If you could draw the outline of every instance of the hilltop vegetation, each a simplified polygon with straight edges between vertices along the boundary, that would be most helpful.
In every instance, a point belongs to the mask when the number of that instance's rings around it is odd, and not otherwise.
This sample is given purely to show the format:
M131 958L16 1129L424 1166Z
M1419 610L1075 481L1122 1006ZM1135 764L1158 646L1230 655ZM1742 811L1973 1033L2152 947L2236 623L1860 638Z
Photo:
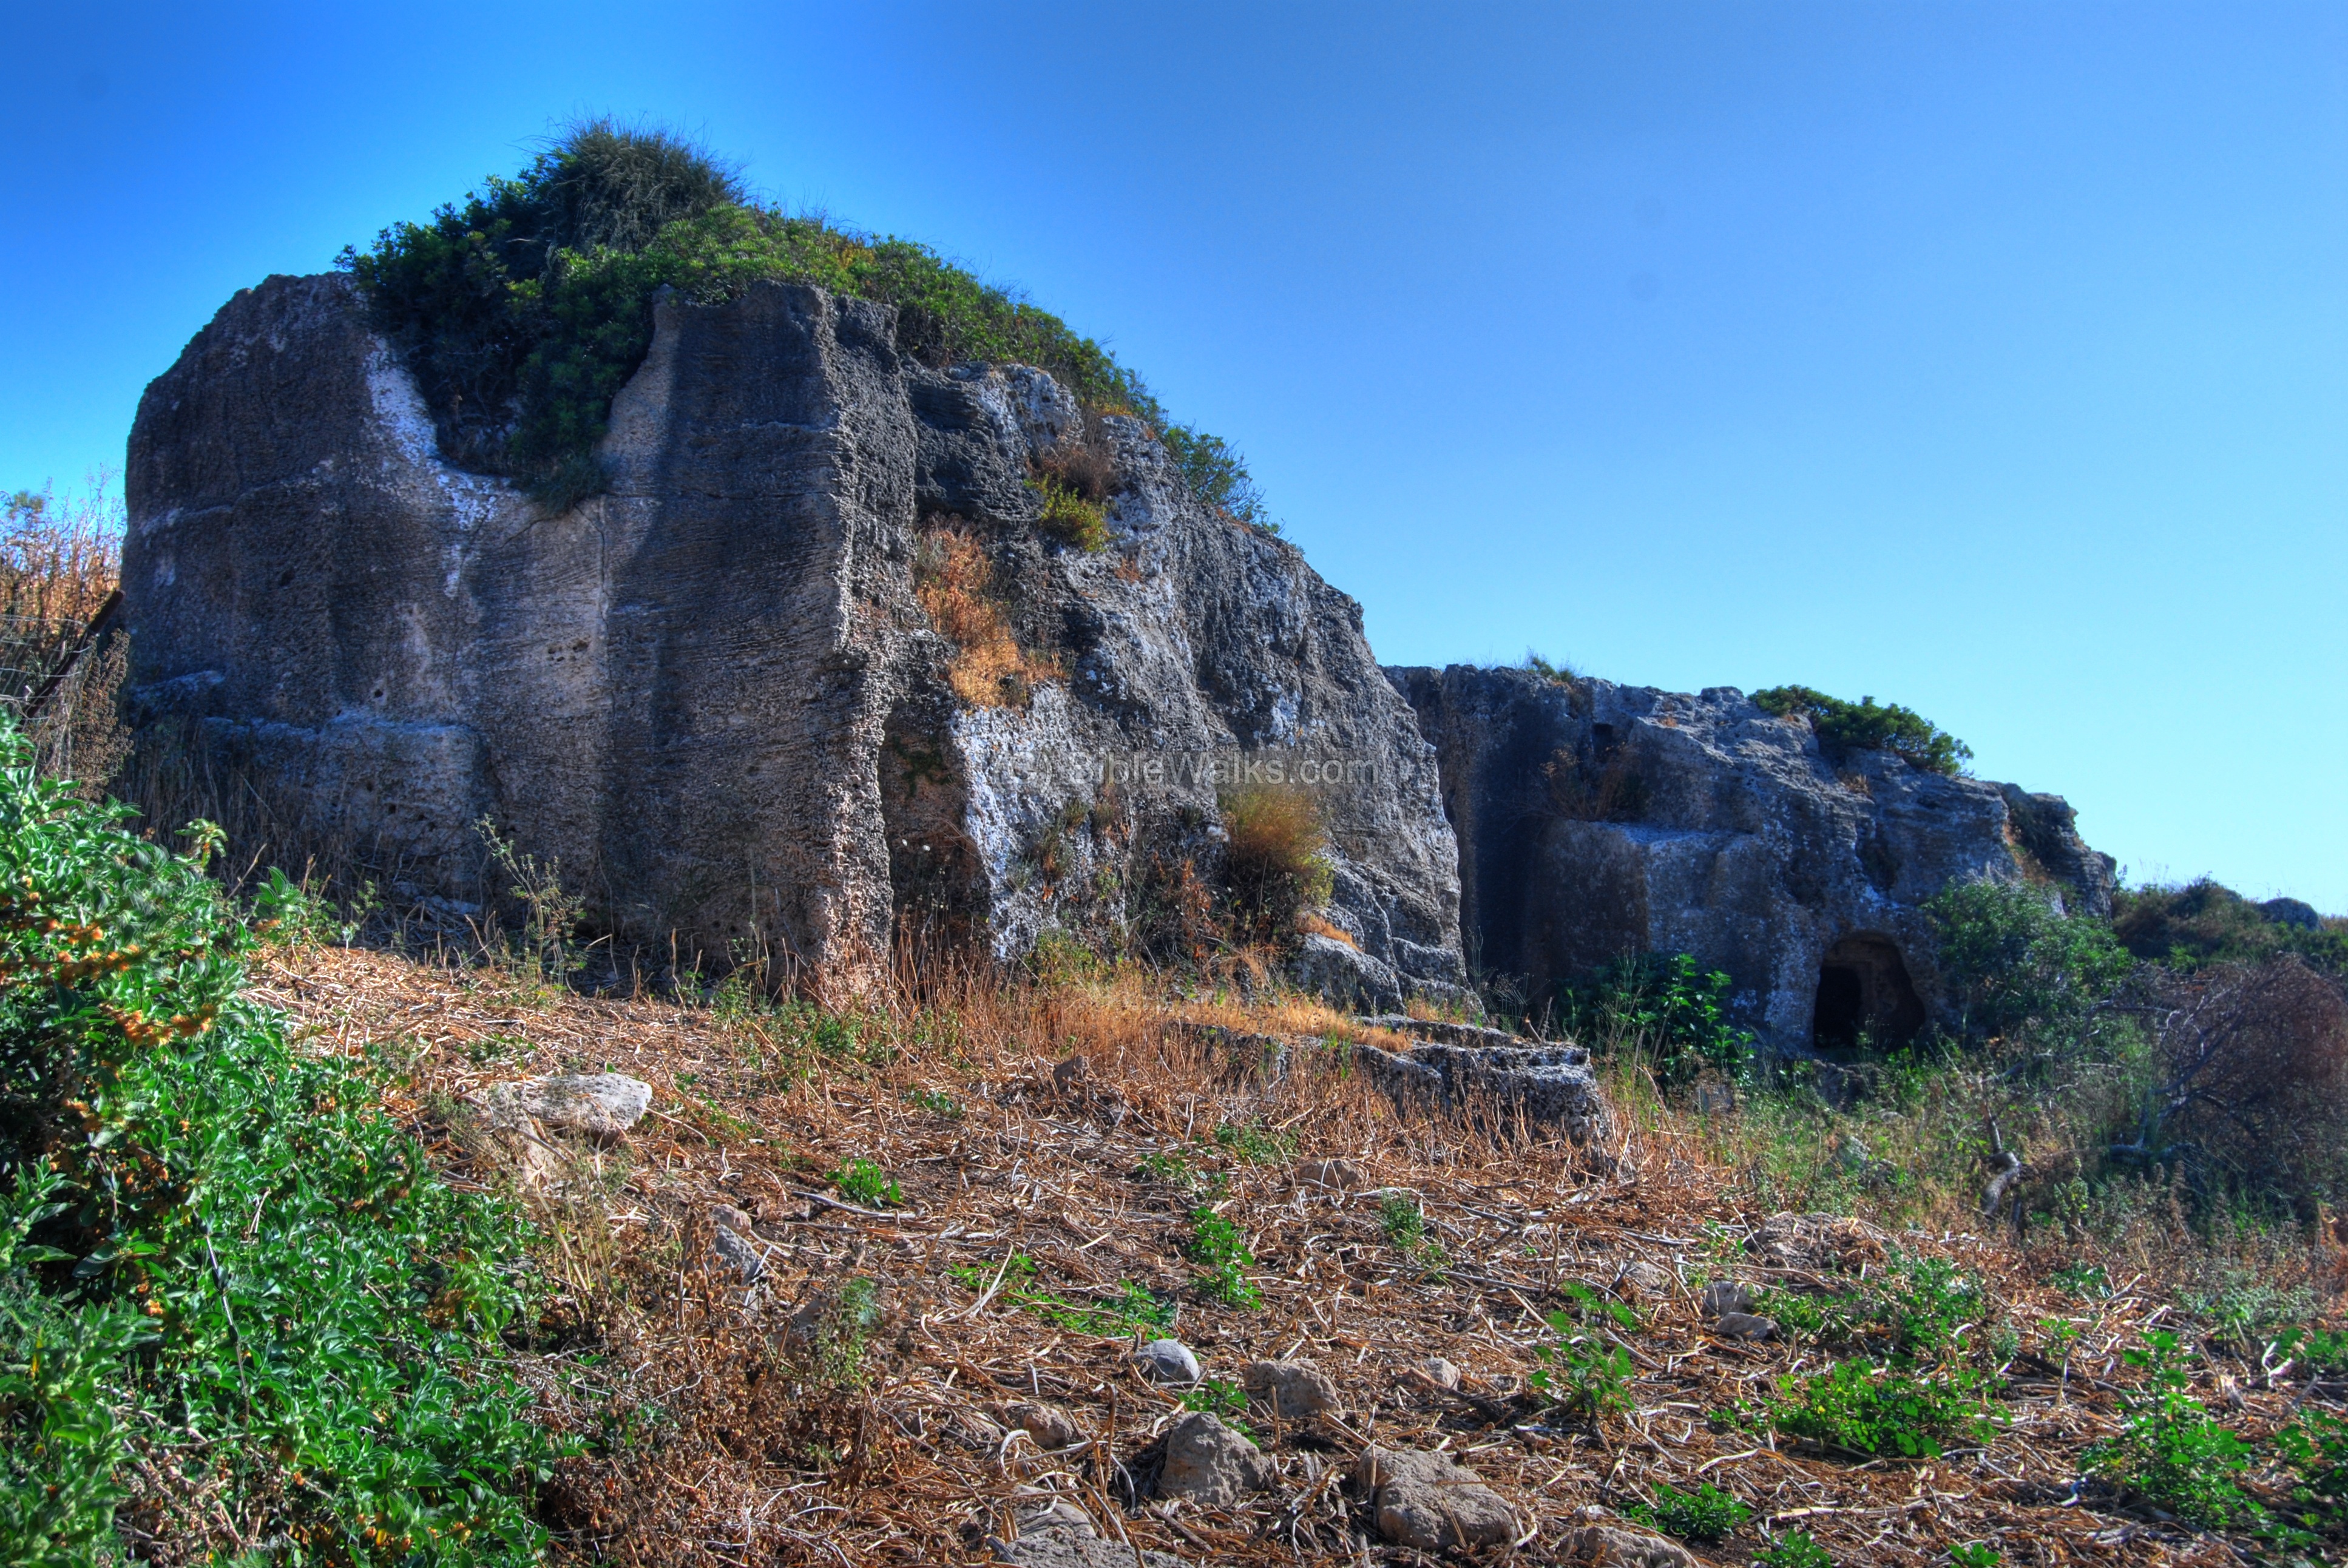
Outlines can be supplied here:
M649 350L654 295L665 286L697 303L717 303L762 280L809 284L897 307L900 347L930 363L1020 362L1050 371L1095 412L1133 414L1156 428L1201 499L1253 525L1270 524L1242 458L1225 440L1172 422L1139 377L1095 340L913 241L866 233L755 202L736 172L680 138L599 119L581 124L513 178L491 177L461 202L441 207L428 222L394 224L366 252L348 248L340 262L364 287L380 327L405 349L458 462L523 478L556 505L601 488L592 449L604 431L612 399Z

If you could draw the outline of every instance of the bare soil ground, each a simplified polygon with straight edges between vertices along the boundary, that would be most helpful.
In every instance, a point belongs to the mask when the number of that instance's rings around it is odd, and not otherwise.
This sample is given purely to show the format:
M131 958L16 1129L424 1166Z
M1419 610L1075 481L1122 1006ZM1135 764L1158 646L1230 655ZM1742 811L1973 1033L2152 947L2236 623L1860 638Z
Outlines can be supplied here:
M2126 1348L2174 1311L2130 1284L2091 1302L2036 1282L2052 1261L1982 1237L1811 1223L1792 1253L1747 1246L1770 1216L1743 1211L1694 1124L1624 1125L1613 1147L1592 1150L1467 1118L1398 1114L1328 1047L1365 1034L1325 1008L1189 1002L1143 975L970 988L945 1006L842 1014L586 997L376 952L282 952L256 968L256 989L299 1019L314 1048L376 1055L408 1071L394 1104L463 1181L521 1189L542 1222L545 1266L561 1280L528 1363L548 1419L582 1440L544 1502L561 1556L641 1563L987 1562L1049 1493L1082 1511L1107 1538L1203 1563L1422 1562L1384 1544L1345 1478L1366 1444L1450 1449L1511 1501L1524 1529L1478 1561L1558 1562L1567 1530L1651 1495L1656 1483L1722 1485L1754 1509L1752 1522L1698 1558L1743 1564L1797 1529L1848 1563L1943 1564L1952 1543L1991 1541L2011 1563L2223 1563L2242 1553L2078 1481L2082 1447L2116 1430ZM1706 1278L1831 1288L1879 1268L1893 1249L1944 1256L1987 1279L2013 1350L1994 1440L1922 1461L1861 1463L1798 1448L1734 1414L1822 1357L1815 1346L1721 1338L1694 1300ZM1247 1416L1280 1471L1278 1490L1230 1512L1148 1499L1152 1442L1184 1407L1131 1360L1138 1337L1096 1314L1130 1282L1180 1307L1174 1329L1218 1380L1260 1357L1312 1357L1341 1386L1344 1415L1307 1425ZM553 1169L520 1172L468 1128L465 1103L490 1083L534 1074L612 1068L654 1084L653 1111L617 1146L566 1148ZM1636 1364L1631 1410L1596 1421L1542 1418L1524 1392L1570 1283L1632 1306L1640 1326L1614 1334ZM1202 1206L1245 1234L1260 1309L1212 1300L1187 1245ZM2197 1391L2247 1430L2265 1431L2311 1389L2250 1367ZM804 1332L856 1277L876 1283L887 1316L870 1335L817 1355ZM767 1271L754 1287L712 1251L721 1207L748 1214ZM1080 1440L1047 1453L1004 1417L1021 1399L1064 1407ZM897 1202L851 1203L828 1174L863 1159L899 1185ZM1441 1258L1397 1247L1384 1216L1399 1195L1416 1198ZM1202 1026L1298 1039L1283 1071ZM1433 1356L1466 1371L1457 1395L1426 1378ZM2067 1354L2048 1326L2076 1328Z

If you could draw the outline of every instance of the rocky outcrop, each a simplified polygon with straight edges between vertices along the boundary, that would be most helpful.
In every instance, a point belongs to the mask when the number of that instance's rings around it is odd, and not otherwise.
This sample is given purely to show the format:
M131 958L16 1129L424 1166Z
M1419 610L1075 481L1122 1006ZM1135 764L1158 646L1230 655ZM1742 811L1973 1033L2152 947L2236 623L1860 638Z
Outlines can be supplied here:
M2057 797L1921 770L1888 752L1859 751L1830 764L1804 719L1772 717L1732 687L1687 696L1517 669L1389 669L1439 755L1445 808L1460 840L1463 910L1474 965L1519 986L1535 1008L1558 985L1627 954L1685 953L1731 976L1739 1018L1783 1050L1909 1032L1926 1022L1942 998L1922 904L1952 881L2029 879L2075 912L2108 913L2114 863L2079 841L2070 808Z
M266 801L267 852L291 865L317 844L373 868L410 907L469 918L499 888L484 875L481 820L560 873L616 938L716 963L755 953L815 975L870 975L911 935L1014 957L1054 927L1090 934L1182 905L1221 853L1219 803L1233 787L1303 787L1316 795L1335 873L1327 921L1406 990L1460 978L1455 849L1426 742L1369 654L1357 605L1319 579L1294 548L1203 507L1142 423L1086 415L1049 376L1017 366L932 367L899 350L893 310L810 288L765 284L717 306L661 300L651 354L618 397L600 454L609 491L560 511L440 459L433 417L342 277L275 278L232 299L143 398L129 448L125 584L146 768L240 781L239 798ZM1017 650L995 683L936 626L922 574L947 556ZM1083 468L1105 496L1105 547L1055 538L1034 476Z

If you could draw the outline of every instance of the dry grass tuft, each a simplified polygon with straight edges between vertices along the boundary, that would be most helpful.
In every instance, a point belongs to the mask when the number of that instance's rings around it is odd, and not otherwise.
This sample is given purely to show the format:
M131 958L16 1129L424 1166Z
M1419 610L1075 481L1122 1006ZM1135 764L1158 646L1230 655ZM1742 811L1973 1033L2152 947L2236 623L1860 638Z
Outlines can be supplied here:
M951 527L923 535L915 564L915 594L934 627L956 646L949 669L949 681L957 696L973 707L1023 707L1035 684L1066 678L1056 660L1021 649L1004 609L991 593L992 569L983 547L966 532Z

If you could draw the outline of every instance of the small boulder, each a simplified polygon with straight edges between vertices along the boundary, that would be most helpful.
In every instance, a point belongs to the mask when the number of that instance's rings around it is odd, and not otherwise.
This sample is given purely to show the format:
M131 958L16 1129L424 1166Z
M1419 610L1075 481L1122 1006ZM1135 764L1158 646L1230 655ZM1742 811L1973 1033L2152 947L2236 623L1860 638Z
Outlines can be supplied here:
M711 1250L720 1261L735 1271L745 1284L757 1284L767 1274L767 1265L755 1240L744 1233L721 1225L715 1230L711 1242Z
M755 1236L755 1221L747 1212L733 1204L720 1203L710 1207L709 1214L714 1225L720 1230L729 1230L746 1237Z
M1163 1383L1196 1383L1200 1376L1200 1365L1194 1353L1179 1340L1161 1338L1144 1344L1135 1354L1135 1359L1151 1380Z
M1456 1390L1459 1387L1463 1375L1461 1368L1444 1357L1429 1357L1423 1364L1423 1370L1437 1384L1446 1389Z
M1779 1326L1772 1318L1744 1312L1727 1312L1721 1315L1715 1325L1716 1332L1727 1337L1757 1341L1776 1339L1779 1333Z
M1304 1420L1342 1410L1341 1394L1333 1379L1310 1360L1255 1361L1241 1371L1241 1381L1251 1398L1286 1420Z
M1319 1186L1346 1191L1357 1189L1365 1184L1366 1178L1360 1166L1344 1158L1307 1161L1297 1168L1296 1176L1301 1184Z
M1369 1505L1382 1537L1393 1543L1428 1552L1469 1545L1512 1542L1519 1529L1515 1511L1472 1471L1447 1454L1374 1447L1365 1449L1355 1466L1355 1485Z
M1248 1494L1270 1489L1276 1473L1254 1444L1207 1411L1194 1411L1180 1418L1167 1433L1164 1464L1156 1488L1161 1496L1183 1499L1209 1507L1230 1508L1242 1501Z
M1739 1283L1725 1281L1715 1281L1705 1286L1700 1298L1701 1308L1706 1316L1718 1318L1729 1314L1748 1314L1754 1304L1754 1294L1749 1286Z
M1662 1537L1608 1525L1585 1525L1569 1532L1563 1543L1563 1561L1577 1564L1603 1565L1607 1568L1699 1568L1698 1560L1678 1544Z
M491 1086L482 1096L488 1121L494 1127L514 1127L531 1118L543 1127L582 1133L602 1140L620 1137L647 1112L652 1096L651 1085L624 1074L604 1073L590 1075L561 1075Z
M1404 996L1400 979L1393 966L1347 943L1317 934L1303 934L1289 966L1289 978L1302 992L1321 996L1335 1005L1377 1008L1399 1006Z
M1648 1299L1660 1299L1668 1295L1673 1283L1673 1277L1671 1273L1656 1264L1642 1259L1632 1259L1623 1264L1618 1277L1620 1283L1628 1285L1638 1297Z
M1006 1429L1024 1429L1038 1449L1055 1450L1069 1448L1083 1439L1083 1432L1075 1420L1066 1410L1052 1405L1031 1402L1020 1402L1004 1407L1000 1418Z
M1071 1056L1056 1066L1051 1073L1054 1088L1062 1094L1080 1094L1089 1086L1093 1076L1090 1059L1080 1054Z

